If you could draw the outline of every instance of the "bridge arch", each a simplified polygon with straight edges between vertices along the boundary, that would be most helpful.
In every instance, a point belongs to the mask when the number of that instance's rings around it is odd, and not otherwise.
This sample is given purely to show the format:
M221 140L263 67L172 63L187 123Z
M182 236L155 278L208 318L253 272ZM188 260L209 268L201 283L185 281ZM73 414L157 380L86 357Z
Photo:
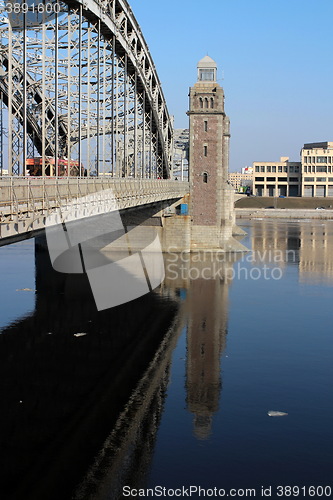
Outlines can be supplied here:
M114 177L169 178L172 150L172 126L156 69L140 28L129 5L126 0L68 0L64 2L39 4L50 7L31 12L34 2L21 0L21 5L30 5L30 11L16 13L7 8L0 20L0 91L2 128L7 128L8 140L2 146L2 168L6 168L6 158L8 153L8 171L13 174L25 174L27 159L41 155L45 174L46 157L66 158L75 161L84 166L88 173L108 174Z

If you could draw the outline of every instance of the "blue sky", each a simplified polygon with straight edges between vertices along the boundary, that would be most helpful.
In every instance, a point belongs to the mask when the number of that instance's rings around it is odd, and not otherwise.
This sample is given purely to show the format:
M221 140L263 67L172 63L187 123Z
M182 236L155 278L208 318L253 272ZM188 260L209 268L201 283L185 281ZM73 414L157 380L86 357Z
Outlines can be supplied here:
M300 148L307 142L333 140L333 0L218 0L202 1L196 0L128 0L140 25L155 63L167 102L170 115L174 115L176 128L187 128L188 89L196 80L196 64L207 53L218 63L218 82L224 87L226 99L225 107L231 121L230 171L236 170L255 161L277 161L280 156L289 156L292 161L298 161Z

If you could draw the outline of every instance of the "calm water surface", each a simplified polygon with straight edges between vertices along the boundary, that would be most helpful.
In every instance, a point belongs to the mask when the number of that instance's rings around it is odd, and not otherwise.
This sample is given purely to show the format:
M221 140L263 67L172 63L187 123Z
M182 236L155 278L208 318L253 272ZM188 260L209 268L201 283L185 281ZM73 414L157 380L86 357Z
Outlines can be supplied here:
M251 251L231 263L222 255L169 255L166 259L166 279L158 290L126 305L97 313L85 277L57 274L50 268L47 253L36 246L33 240L1 248L0 381L1 392L0 439L1 468L0 499L124 499L123 487L140 488L166 487L172 489L194 485L204 488L254 488L259 498L262 487L272 486L272 497L277 499L275 486L332 486L333 461L333 333L332 329L333 279L333 221L278 222L259 221L241 222L248 234L242 241ZM288 416L272 418L267 415L270 410L286 412ZM320 498L304 493L300 498ZM78 338L74 333L87 333Z

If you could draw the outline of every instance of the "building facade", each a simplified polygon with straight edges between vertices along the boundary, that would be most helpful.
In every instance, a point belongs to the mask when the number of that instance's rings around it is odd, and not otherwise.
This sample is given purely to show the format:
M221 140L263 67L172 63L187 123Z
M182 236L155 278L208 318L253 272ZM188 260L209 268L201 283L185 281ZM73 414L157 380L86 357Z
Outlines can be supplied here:
M291 196L314 197L333 197L333 142L305 143L300 153L301 157L301 162L290 162L288 157L281 157L279 162L253 162L253 193L257 196Z
M229 182L236 191L240 191L241 188L246 186L250 186L252 189L252 185L253 175L252 173L230 172L229 171L228 178Z
M253 194L257 196L268 196L272 197L277 196L301 196L302 177L301 172L301 162L290 162L288 157L281 157L279 162L253 162Z
M318 143L309 143L304 145L301 151L302 172L301 195L307 197L333 197L333 142L320 142Z

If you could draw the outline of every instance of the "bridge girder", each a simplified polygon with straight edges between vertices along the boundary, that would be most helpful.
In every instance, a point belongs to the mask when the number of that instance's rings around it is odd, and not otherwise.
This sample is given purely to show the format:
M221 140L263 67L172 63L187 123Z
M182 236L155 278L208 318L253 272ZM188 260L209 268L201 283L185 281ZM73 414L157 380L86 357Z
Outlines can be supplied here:
M31 12L15 14L9 13L7 26L0 27L2 41L0 49L0 61L3 73L0 80L0 97L7 108L2 112L8 119L8 141L9 171L15 174L25 173L26 158L36 155L61 157L65 156L84 164L88 171L111 169L114 176L149 177L169 177L172 158L172 125L156 70L147 45L132 11L126 0L98 0L70 1L50 4L60 6L60 11L35 13L31 22ZM120 150L122 158L116 157Z

